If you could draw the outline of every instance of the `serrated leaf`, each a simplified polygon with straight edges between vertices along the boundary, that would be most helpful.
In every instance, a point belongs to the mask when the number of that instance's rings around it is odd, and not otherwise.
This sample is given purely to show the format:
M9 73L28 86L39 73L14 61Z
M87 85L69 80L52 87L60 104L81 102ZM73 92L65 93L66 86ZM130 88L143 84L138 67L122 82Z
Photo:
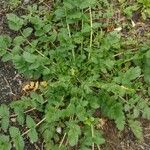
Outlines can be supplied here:
M23 125L24 123L25 118L24 120L25 117L24 116L24 112L21 106L19 107L20 106L15 106L14 109L15 114L17 114L17 120L20 125Z
M43 70L43 75L47 75L50 74L50 69L46 68Z
M141 123L138 121L132 120L128 120L129 126L136 137L137 138L141 140L143 136L141 135L143 135L142 130Z
M24 37L20 36L18 36L14 38L13 42L15 46L21 46L19 45L23 44L24 40L25 41Z
M9 136L4 135L0 135L0 146L1 150L10 150L11 148L11 144Z
M82 105L78 105L76 108L76 114L78 118L80 121L84 121L88 115L87 114L86 110Z
M115 122L118 129L121 131L124 129L125 125L125 117L123 115L122 117L118 118L120 117L116 118Z
M9 126L9 117L5 117L1 119L1 128L6 132Z
M132 17L133 12L137 10L138 10L138 5L136 4L134 5L133 5L126 7L123 11L124 13L130 17Z
M98 145L104 144L105 143L105 139L103 138L101 133L100 132L100 131L95 130L94 133L93 142Z
M8 56L9 58L10 59L11 54L7 52L7 50L11 44L11 38L9 36L3 35L4 36L0 36L0 57L1 55L3 60L7 60Z
M12 60L12 55L9 53L5 53L7 54L3 55L2 60L4 62L8 62L6 61Z
M55 31L54 30L49 38L50 41L53 42L56 40L57 36L57 32Z
M96 4L97 1L95 0L83 0L85 1L80 0L79 5L78 4L79 8L83 9L89 7L91 7Z
M121 104L115 104L111 107L113 107L113 116L112 117L114 118L117 128L122 131L124 129L125 123L125 114L124 116L123 108Z
M143 112L142 117L146 119L150 119L150 107L148 106L144 108Z
M23 52L23 57L25 60L26 61L30 63L34 63L36 59L36 56L35 55L28 52Z
M6 132L8 128L9 124L9 108L4 104L3 103L0 107L0 111L1 123L1 128Z
M33 29L29 27L23 30L23 36L26 37L30 36L33 30Z
M124 77L128 80L130 81L135 79L140 76L141 72L140 66L139 68L138 66L134 68L130 68L125 74Z
M19 134L20 136L20 132L18 128L12 126L12 127L9 128L9 131L12 138L14 138L18 136Z
M53 107L49 107L49 108L46 114L46 118L47 122L51 123L59 120L62 115L63 115L61 110L59 110Z
M41 126L42 134L42 135L45 141L47 142L53 138L55 133L55 128L53 124L49 125L51 124L43 124L42 128Z
M138 118L140 113L140 112L141 111L136 108L134 108L133 113L134 118Z
M0 50L3 49L7 49L7 47L9 47L11 43L12 40L11 39L8 35L0 35Z
M136 0L140 3L141 3L146 7L150 7L150 1L148 0Z
M89 100L90 106L95 109L96 109L100 107L98 100L100 100L96 97L90 97Z
M29 136L31 142L34 143L38 141L38 135L36 129L32 128L34 129L32 129L28 132L28 136Z
M150 85L150 67L146 65L145 64L144 73L144 79L147 84Z
M23 137L22 137L18 128L12 126L12 127L9 128L9 132L13 142L14 142L14 143L16 150L23 150L24 148L24 144Z
M68 134L68 140L70 145L73 146L77 144L79 137L80 133L81 135L81 130L79 126L77 124L73 123L71 123L70 126Z
M83 33L89 33L91 30L91 26L89 24L85 24L83 29L80 31Z
M31 96L32 100L34 100L40 103L41 104L45 103L44 102L44 100L42 96L42 95L35 93L37 92L33 92L29 95Z
M65 117L74 115L74 114L76 110L75 105L74 104L70 104L63 112L63 116Z
M21 27L22 27L24 23L23 19L20 18L16 15L11 13L6 15L8 22L9 28L15 31L19 31L17 30L21 29Z
M113 99L108 98L108 100L104 101L103 102L102 106L104 106L100 109L102 109L104 114L115 121L116 125L119 130L123 130L124 129L125 121L125 116L123 111L124 109L121 103L119 103Z
M28 128L35 128L36 126L36 124L34 120L28 115L27 114L26 120L26 124Z
M76 12L74 13L69 15L69 19L80 19L82 15L82 13L80 12Z

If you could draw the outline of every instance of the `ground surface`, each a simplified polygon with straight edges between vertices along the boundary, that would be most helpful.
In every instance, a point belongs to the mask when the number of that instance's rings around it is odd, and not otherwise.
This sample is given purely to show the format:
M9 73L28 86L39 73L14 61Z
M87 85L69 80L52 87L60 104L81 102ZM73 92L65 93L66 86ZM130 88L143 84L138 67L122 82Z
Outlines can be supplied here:
M102 149L107 150L150 150L150 121L146 120L141 120L143 128L143 141L141 142L136 141L136 140L132 133L127 129L122 133L118 133L117 129L116 129L114 124L110 121L107 121L103 129L105 138L106 138L106 143L102 148ZM21 91L22 83L24 80L16 71L11 63L5 63L0 60L0 104L4 103L8 104L12 101L18 99L22 93ZM8 31L6 25L5 20L5 10L3 7L3 3L5 2L0 0L0 34L4 34L7 33L11 34L9 30ZM149 23L148 23L141 26L137 27L137 29L135 28L133 32L135 33L135 32L141 36L143 36L143 32L147 31L150 25ZM33 145L29 144L28 140L26 140L26 150L36 150L34 149L42 150L41 146ZM133 19L137 20L138 16L135 15ZM141 39L141 41L143 40L145 39Z
M0 95L1 95L0 99L0 103L7 103L11 102L11 101L19 98L21 93L21 87L22 81L21 77L13 67L11 64L12 63L3 63L1 60L0 62Z

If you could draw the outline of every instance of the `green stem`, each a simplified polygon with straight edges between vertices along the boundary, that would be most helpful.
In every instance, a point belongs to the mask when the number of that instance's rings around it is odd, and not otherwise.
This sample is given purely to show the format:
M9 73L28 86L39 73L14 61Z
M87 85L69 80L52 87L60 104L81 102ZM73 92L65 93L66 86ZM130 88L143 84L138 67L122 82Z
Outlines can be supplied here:
M44 118L39 122L36 124L36 128L37 127L43 122L46 120L46 117ZM27 134L28 134L29 131L30 133L31 128L29 129L22 134L21 136L23 136Z
M98 150L101 150L99 145L97 145Z
M26 38L25 38L24 34L20 31L22 35L26 40L31 47L33 47L32 43ZM35 48L35 51L43 57L48 58L38 50Z
M67 18L66 16L66 21L68 33L69 37L71 38L70 26L69 25L67 22ZM72 54L74 62L75 60L75 53L73 48L72 50ZM65 10L65 14L67 17L66 8Z
M90 35L90 48L89 52L88 59L90 59L92 46L93 38L93 27L92 14L91 7L89 7L90 21L91 30Z
M71 34L69 24L67 23L68 34L71 39ZM75 53L73 48L72 50L72 54L74 62L75 60Z
M71 34L69 24L67 22L67 27L69 36L71 39Z
M81 56L83 53L83 41L82 39L81 46ZM84 23L82 18L82 23L81 30L83 30ZM83 11L82 9L82 13L83 15Z
M94 129L92 124L91 127L92 139L94 136ZM94 150L94 141L92 144L92 150Z
M65 139L66 135L66 133L65 133L59 145L59 149L61 147Z

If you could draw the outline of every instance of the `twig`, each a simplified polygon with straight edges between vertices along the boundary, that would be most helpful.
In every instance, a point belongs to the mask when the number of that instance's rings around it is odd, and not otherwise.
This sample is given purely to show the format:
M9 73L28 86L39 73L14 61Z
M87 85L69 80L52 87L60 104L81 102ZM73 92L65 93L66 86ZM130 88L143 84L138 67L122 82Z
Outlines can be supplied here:
M38 50L35 48L34 48L36 52L42 56L42 57L47 58L49 57L47 57ZM26 40L31 47L33 47L32 43L27 39ZM23 33L20 31L23 37L25 37Z
M71 39L71 34L69 24L67 23L68 34ZM72 53L73 59L75 62L75 53L73 48L72 47ZM66 22L67 22L67 21L66 20Z
M5 77L3 76L4 79L6 83L10 90L10 93L13 95L15 95L12 90L12 89L9 83Z
M92 14L91 7L89 7L90 19L91 32L90 35L90 49L88 57L88 60L90 58L92 46L93 36L93 27Z
M98 150L101 150L100 146L98 144L97 146Z
M93 125L91 125L91 127L92 139L94 136L94 132ZM94 141L92 144L92 150L94 150Z
M24 111L25 114L31 112L31 111L36 110L35 106L34 108L32 108L28 110ZM9 116L11 117L9 118L13 118L18 116L18 114L13 114ZM46 99L44 102L44 105L47 101Z
M47 7L48 7L49 10L52 8L47 4L45 2L41 2L38 4L42 3Z
M33 108L32 108L28 110L24 111L24 113L27 113L32 111L36 109L35 107ZM19 116L16 114L12 114L14 115L10 115L10 118L13 118Z
M59 145L59 149L61 147L65 139L66 135L66 133L65 133Z
M41 150L44 150L44 142L43 143L42 141Z
M41 121L36 124L36 126L37 128L40 124L46 120L46 117L44 117ZM29 129L23 133L22 136L26 135L31 129ZM64 97L63 95L61 101L62 101ZM58 108L60 106L57 106L54 108ZM47 102L47 101L46 100L46 102Z
M36 127L38 127L42 122L46 120L46 117L44 118L39 122L36 124ZM23 133L22 136L26 135L29 131L30 132L31 129L29 129Z
M68 34L71 39L71 34L69 24L67 23ZM66 22L67 22L67 21L66 20Z
M68 33L69 37L71 38L70 26L69 25L67 21L67 17L66 19L66 21ZM73 48L72 47L72 53L73 59L75 62L75 53ZM66 10L65 8L65 12L66 16L67 16Z
M81 56L83 53L83 41L82 39L81 46ZM82 18L82 21L81 30L83 30L84 22ZM82 16L83 14L83 8L82 10Z
M128 52L128 51L125 52L120 52L116 54L113 55L113 57L119 56L125 54L127 52ZM133 48L135 49L129 49L129 52L130 52L132 53L137 51L137 49Z
M119 56L123 54L123 52L119 52L121 53L118 53L112 56L114 57Z
M36 109L37 108L32 108L26 111L24 111L25 114L32 111ZM10 115L10 118L13 118L18 116L18 114L14 114ZM1 120L1 116L0 118Z
M149 137L150 136L150 132L149 134L144 135L144 137Z

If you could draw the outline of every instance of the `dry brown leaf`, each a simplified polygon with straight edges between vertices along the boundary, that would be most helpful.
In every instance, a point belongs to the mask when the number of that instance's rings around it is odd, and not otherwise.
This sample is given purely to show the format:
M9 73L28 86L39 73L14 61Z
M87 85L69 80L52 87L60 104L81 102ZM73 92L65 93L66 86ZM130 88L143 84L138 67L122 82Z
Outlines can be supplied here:
M24 86L23 85L22 91L27 92L32 91L36 91L37 90L39 86L39 82L38 81L34 82L32 81L28 83Z

